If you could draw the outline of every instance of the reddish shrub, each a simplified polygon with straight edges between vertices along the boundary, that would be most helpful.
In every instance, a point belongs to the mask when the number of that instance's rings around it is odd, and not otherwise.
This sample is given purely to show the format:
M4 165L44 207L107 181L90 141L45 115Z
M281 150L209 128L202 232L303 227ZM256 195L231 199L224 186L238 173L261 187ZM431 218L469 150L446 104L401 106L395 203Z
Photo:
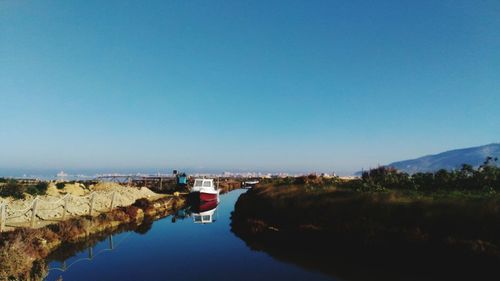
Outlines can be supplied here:
M151 206L151 202L148 199L144 198L139 198L141 199L137 199L132 206L134 206L144 210L150 207Z
M140 209L134 206L126 206L128 207L123 207L122 209L127 216L132 219L136 219L138 216L139 211Z

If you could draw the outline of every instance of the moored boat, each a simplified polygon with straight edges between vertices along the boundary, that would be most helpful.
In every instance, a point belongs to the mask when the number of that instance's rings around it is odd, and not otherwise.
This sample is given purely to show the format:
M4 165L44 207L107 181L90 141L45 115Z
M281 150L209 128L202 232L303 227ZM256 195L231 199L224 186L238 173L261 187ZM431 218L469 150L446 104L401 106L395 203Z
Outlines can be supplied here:
M243 181L241 184L242 188L251 188L256 186L259 182L258 180L251 180L247 181Z
M219 191L218 187L214 183L214 179L195 179L194 184L189 195L192 203L197 203L201 205L204 202L212 202L210 201L219 202Z

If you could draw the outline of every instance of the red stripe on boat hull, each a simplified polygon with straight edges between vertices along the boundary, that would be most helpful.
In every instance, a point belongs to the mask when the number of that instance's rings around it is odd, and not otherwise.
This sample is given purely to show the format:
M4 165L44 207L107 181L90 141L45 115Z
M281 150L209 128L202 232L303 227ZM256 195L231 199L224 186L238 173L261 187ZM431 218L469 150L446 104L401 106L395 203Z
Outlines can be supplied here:
M199 195L200 200L203 201L207 202L210 201L216 201L217 199L217 194L208 193L204 193L200 192Z
M199 207L194 209L195 212L205 212L216 208L218 204L219 203L215 200L211 200L213 201L201 202Z

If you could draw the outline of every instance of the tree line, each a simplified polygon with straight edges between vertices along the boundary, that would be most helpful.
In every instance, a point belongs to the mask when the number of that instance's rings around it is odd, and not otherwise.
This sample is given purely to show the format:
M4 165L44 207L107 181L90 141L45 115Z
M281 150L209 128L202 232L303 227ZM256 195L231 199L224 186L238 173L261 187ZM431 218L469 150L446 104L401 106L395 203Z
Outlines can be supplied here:
M402 189L427 191L450 190L481 190L492 191L490 190L500 191L500 169L497 164L499 158L487 157L483 164L476 168L468 164L463 164L460 169L450 170L441 169L436 172L420 172L411 175L391 167L382 166L362 173L361 182L364 188L373 189L381 188L390 189Z
M0 183L3 185L0 185L0 197L12 197L16 199L24 199L26 193L34 196L37 195L42 195L46 194L48 187L48 182L41 181L33 185L24 185L20 183L14 179L10 179L0 178Z

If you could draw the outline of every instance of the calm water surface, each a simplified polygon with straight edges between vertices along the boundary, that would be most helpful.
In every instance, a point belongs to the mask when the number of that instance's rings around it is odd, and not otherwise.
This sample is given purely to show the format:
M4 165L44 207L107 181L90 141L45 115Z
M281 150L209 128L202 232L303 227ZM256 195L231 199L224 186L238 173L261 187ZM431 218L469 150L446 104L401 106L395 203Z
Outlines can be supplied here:
M97 244L90 249L85 250L68 259L63 263L54 261L50 263L50 270L46 280L84 280L231 280L336 280L331 277L317 272L313 272L294 265L275 260L265 253L250 250L245 243L233 234L230 229L230 217L237 199L246 190L237 190L221 196L221 201L215 213L216 222L206 224L194 224L192 216L172 223L172 218L168 217L154 222L150 230L144 234L133 232L126 232L115 235Z

